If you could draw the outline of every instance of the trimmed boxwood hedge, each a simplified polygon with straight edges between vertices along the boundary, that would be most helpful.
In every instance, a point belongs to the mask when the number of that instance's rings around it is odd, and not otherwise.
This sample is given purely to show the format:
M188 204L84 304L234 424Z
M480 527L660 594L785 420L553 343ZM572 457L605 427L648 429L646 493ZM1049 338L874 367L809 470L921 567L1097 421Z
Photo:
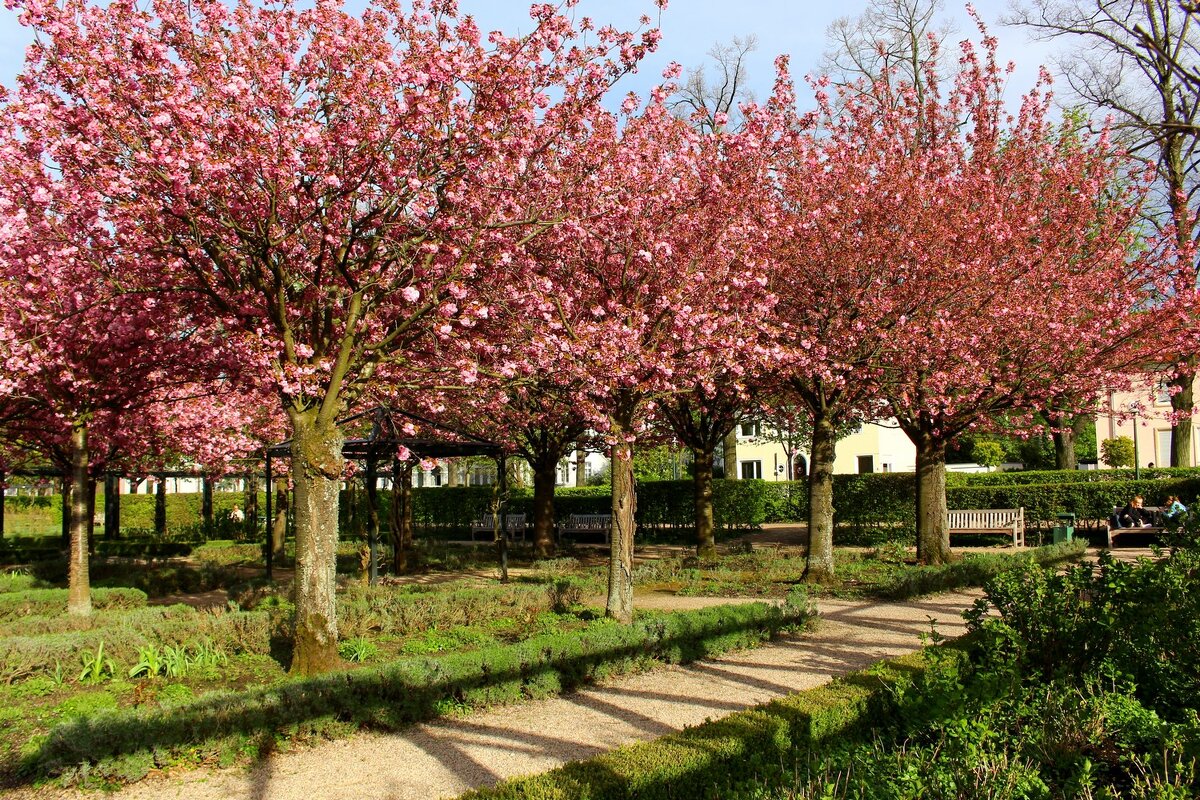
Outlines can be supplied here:
M804 764L811 752L837 747L840 742L858 741L873 727L880 727L902 714L899 688L921 684L927 669L927 656L922 652L882 662L866 670L838 678L825 685L802 692L647 742L627 745L585 761L572 762L549 772L507 780L493 787L464 793L458 800L676 800L680 798L721 796L720 789L757 779L766 771L778 771L781 765ZM950 645L939 669L953 669L964 662L967 653Z
M439 657L404 658L373 667L335 673L237 692L220 692L171 708L144 707L106 711L60 724L24 760L21 772L32 777L69 774L131 778L134 767L143 775L160 757L166 764L182 753L201 758L234 740L246 743L290 727L317 724L324 720L391 729L438 715L445 710L545 697L606 676L643 669L655 662L682 663L762 642L782 628L805 623L810 616L809 608L758 604L720 606L670 614L650 614L632 624L600 623L581 631L540 636L521 642Z

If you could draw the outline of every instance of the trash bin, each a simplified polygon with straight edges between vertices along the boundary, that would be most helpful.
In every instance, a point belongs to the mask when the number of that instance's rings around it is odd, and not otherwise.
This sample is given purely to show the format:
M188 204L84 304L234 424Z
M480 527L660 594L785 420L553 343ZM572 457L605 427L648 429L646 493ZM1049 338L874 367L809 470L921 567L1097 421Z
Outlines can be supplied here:
M1056 544L1066 542L1073 541L1074 526L1076 521L1076 515L1073 513L1061 513L1057 515L1058 525L1053 527L1053 543Z

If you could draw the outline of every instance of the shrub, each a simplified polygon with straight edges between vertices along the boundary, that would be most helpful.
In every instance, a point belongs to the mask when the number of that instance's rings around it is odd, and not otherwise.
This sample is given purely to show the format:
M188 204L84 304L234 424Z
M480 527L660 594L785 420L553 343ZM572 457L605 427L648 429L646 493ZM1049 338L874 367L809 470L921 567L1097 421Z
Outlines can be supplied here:
M1102 461L1110 467L1116 468L1132 466L1134 458L1134 442L1130 437L1125 436L1102 440L1100 448Z

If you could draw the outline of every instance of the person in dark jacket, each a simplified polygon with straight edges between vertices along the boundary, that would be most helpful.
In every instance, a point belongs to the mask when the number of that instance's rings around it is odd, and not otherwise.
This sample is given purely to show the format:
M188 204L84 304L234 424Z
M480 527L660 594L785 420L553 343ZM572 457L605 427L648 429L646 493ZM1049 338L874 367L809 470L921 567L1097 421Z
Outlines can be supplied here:
M1128 528L1147 527L1152 526L1152 517L1143 507L1143 496L1136 494L1121 511L1117 517L1122 527Z

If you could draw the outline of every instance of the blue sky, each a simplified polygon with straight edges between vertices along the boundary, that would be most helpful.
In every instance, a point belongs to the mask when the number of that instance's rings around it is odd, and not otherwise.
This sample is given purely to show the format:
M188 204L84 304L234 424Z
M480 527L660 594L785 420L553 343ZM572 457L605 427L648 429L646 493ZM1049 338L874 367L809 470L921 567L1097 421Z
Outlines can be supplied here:
M793 72L797 79L816 70L826 45L826 30L831 21L840 16L857 16L866 8L867 0L824 2L820 0L672 0L660 18L664 36L660 51L645 62L640 74L622 83L621 90L643 92L657 80L666 63L677 61L686 68L704 64L707 52L716 42L728 42L734 35L756 35L760 45L748 64L751 87L758 99L765 98L771 88L775 55L790 53ZM975 0L976 9L1000 41L1000 57L1017 63L1017 71L1009 83L1009 103L1034 85L1039 64L1047 62L1051 51L1044 45L1029 42L1024 30L1002 27L997 22L1009 0ZM529 0L460 0L462 10L475 16L485 30L499 29L511 33L529 29ZM17 22L17 13L0 8L0 84L11 87L22 65L24 48L32 38ZM657 16L652 0L581 0L580 12L623 28L635 27L642 12ZM979 36L960 3L947 1L947 16L956 23L956 39ZM364 0L350 0L351 7L361 6ZM802 103L808 92L800 86Z

